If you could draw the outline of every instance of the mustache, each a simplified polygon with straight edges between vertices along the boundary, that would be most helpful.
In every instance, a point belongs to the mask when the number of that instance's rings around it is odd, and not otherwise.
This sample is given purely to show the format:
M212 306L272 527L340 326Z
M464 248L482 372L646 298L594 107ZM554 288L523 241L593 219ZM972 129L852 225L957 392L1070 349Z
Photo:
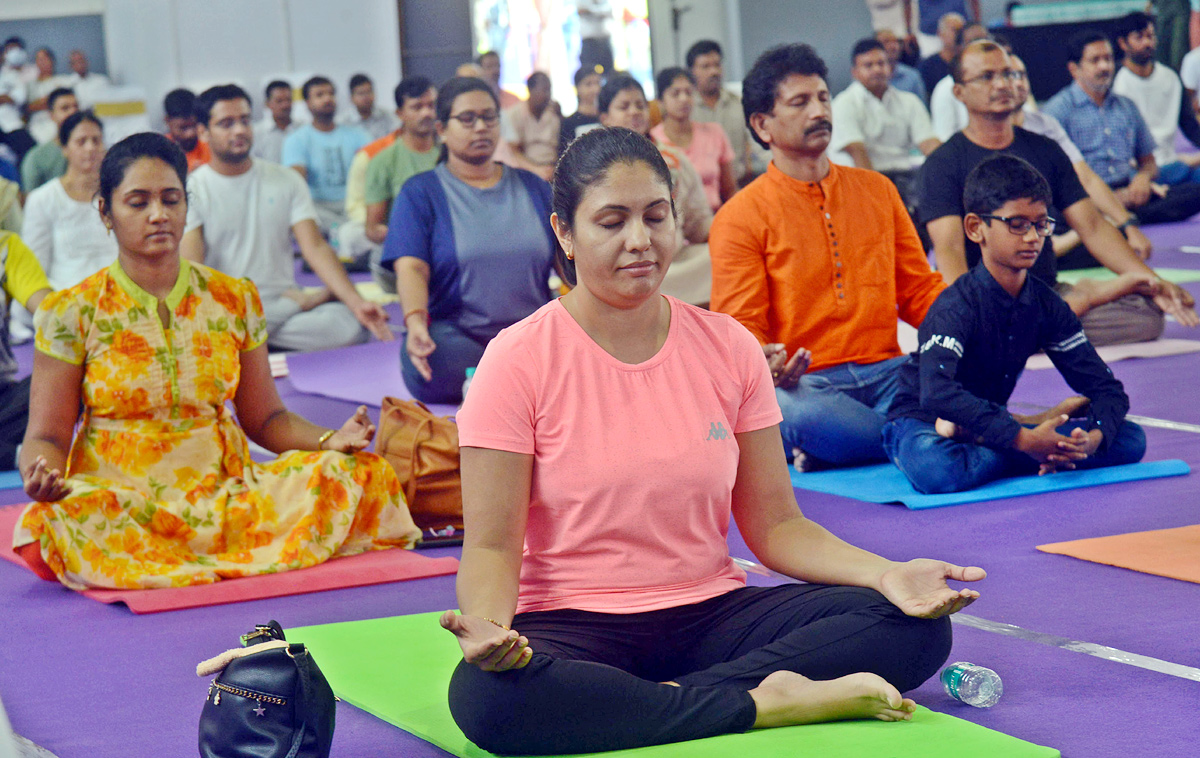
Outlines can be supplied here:
M807 136L822 130L832 131L832 124L830 120L822 119L805 130L804 134Z

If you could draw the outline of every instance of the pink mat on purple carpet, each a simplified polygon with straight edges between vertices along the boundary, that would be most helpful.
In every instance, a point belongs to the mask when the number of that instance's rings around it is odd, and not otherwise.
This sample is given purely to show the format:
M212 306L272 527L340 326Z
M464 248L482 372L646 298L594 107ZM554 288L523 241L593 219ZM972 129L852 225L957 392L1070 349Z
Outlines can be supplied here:
M402 342L372 342L328 351L305 353L295 353L287 355L288 377L293 387L301 392L380 407L384 396L391 396L406 400L412 398L401 377L399 351ZM457 409L454 405L429 405L430 411L436 415L453 415Z
M293 571L227 580L207 585L146 590L88 590L78 594L103 603L124 603L134 614L146 614L301 594L453 574L457 571L458 559L451 557L432 558L405 550L394 549L376 551L335 559L313 567ZM24 506L0 507L0 539L9 539ZM0 557L24 568L28 566L6 545L0 552Z

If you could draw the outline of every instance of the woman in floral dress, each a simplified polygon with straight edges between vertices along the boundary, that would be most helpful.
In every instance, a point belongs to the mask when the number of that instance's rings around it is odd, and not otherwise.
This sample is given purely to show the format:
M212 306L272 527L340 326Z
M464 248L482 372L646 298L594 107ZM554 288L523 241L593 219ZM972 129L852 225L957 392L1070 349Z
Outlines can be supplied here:
M412 547L420 535L409 516L395 472L380 458L363 450L375 434L363 406L338 430L325 430L285 410L268 366L265 321L254 284L181 259L177 253L186 218L186 158L162 135L139 133L112 147L101 167L100 213L119 244L118 262L71 288L47 296L36 317L37 332L30 419L19 462L26 490L32 499L15 528L14 547L40 574L76 589L96 587L149 588L210 583L221 579L307 567L336 556L389 547ZM247 437L281 457L262 465L250 459Z

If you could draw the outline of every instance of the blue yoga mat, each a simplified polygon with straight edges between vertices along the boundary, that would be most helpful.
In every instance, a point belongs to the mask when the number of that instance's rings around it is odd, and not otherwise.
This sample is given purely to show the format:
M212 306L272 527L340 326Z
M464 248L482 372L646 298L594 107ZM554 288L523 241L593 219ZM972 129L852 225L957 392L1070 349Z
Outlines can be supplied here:
M23 483L19 472L15 471L0 472L0 490L4 490L22 487Z
M974 490L938 495L927 495L917 492L898 468L890 463L861 467L800 474L792 468L792 484L798 488L878 503L901 503L911 509L927 509L1128 481L1184 475L1190 472L1188 464L1181 460L1171 459L1086 470L1066 471L1044 476L1027 476L997 480Z

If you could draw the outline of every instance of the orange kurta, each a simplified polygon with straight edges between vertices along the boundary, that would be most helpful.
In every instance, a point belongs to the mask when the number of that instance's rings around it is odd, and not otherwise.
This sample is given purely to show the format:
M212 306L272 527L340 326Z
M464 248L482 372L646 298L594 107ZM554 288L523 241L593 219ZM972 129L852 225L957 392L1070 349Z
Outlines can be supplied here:
M802 347L813 351L811 371L847 363L870 364L901 355L896 336L897 316L916 327L945 285L940 276L931 270L915 229L894 185L880 173L831 164L829 174L819 183L797 181L770 164L768 171L730 199L715 216L709 239L713 270L712 309L734 316L763 343L783 343L791 353Z

